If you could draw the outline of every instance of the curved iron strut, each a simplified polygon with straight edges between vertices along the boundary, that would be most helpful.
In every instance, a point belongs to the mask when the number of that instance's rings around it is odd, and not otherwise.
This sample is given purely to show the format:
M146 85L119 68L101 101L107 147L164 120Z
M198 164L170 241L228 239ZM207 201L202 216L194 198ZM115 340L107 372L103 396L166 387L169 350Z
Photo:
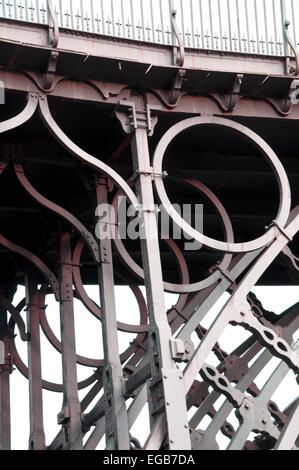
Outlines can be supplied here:
M183 67L184 63L185 56L184 45L183 40L179 32L176 21L176 15L177 13L175 9L172 9L172 26L174 34L178 42L179 46L179 51L178 56L176 59L176 65L179 67Z
M286 20L284 24L285 30L285 34L287 42L289 45L291 49L294 54L295 58L295 63L296 63L295 67L293 67L289 70L296 76L298 76L299 74L299 53L296 46L291 39L290 33L288 27L289 29L290 22Z

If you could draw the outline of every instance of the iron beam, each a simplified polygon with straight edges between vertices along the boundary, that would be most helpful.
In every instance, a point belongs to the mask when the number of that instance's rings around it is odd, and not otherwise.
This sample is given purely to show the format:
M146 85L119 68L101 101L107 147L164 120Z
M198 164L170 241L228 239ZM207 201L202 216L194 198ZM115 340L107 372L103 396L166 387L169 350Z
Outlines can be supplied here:
M33 277L28 275L26 278L26 295L27 317L27 326L30 339L28 342L28 366L30 422L29 450L45 450L45 437L43 419L42 375L41 367L40 329L39 323L40 315L40 297L37 288L37 284Z
M63 436L63 450L83 450L83 439L81 415L81 408L78 396L76 352L75 336L74 312L72 278L72 261L71 240L69 232L65 232L61 234L60 245L60 257L61 261L60 272L60 289L61 293L60 304L60 318L61 330L62 352L63 380L63 403L62 410L58 417L59 424L62 424Z
M117 332L117 325L114 286L114 275L113 271L111 239L109 238L110 230L110 223L103 223L100 218L99 223L103 230L100 234L107 234L99 238L99 244L101 255L101 262L98 270L102 316L102 327L105 368L104 373L105 411L106 447L111 450L115 449L124 450L129 449L129 436L128 421L126 405L123 393L123 373L120 360ZM96 178L96 201L98 206L107 204L107 181L104 177Z
M155 207L151 174L150 158L148 144L147 128L137 127L132 140L132 148L133 168L139 175L136 186L137 193L141 206L139 217L140 221L139 226L142 231L141 238L141 247L150 324L149 339L151 370L152 377L151 390L153 405L152 410L156 418L165 411L168 431L168 444L170 449L190 449L190 441L185 397L182 380L171 354L170 343L172 337L167 318L165 303L162 272Z

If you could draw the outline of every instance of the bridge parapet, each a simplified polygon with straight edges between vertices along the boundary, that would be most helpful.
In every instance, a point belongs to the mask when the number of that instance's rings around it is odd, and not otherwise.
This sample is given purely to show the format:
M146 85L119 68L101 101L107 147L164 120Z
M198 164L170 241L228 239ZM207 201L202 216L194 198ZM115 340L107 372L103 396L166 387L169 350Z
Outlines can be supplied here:
M285 22L289 23L289 38L295 48L299 45L299 4L293 0L263 0L258 2L254 0L189 0L182 2L182 0L88 0L50 0L33 0L29 2L22 0L0 1L0 18L46 25L52 22L49 7L52 2L59 28L82 32L163 45L177 46L180 39L186 48L270 56L293 56L294 52L286 37L285 30Z

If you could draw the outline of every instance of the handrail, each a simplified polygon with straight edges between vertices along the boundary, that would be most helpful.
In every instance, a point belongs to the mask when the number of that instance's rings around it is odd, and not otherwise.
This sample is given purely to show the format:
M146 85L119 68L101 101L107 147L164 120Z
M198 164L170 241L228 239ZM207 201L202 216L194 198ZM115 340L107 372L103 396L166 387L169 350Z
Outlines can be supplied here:
M52 0L53 12L49 9L47 0L0 0L0 17L8 20L53 25L53 18L56 13L58 27L87 33L138 41L178 47L178 60L182 62L182 52L187 48L217 51L224 53L237 53L284 57L288 55L289 43L291 47L290 56L297 57L299 42L299 0L173 0L169 3L165 0L83 0ZM291 23L285 31L285 14ZM176 11L176 17L173 26L173 11ZM57 38L57 26L55 28L55 38Z

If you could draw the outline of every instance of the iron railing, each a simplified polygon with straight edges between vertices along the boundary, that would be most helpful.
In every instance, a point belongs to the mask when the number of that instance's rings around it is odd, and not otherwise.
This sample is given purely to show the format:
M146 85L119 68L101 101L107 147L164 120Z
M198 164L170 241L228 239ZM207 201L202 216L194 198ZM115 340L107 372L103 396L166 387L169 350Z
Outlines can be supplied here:
M285 21L289 20L290 24L289 29L290 37L296 47L299 46L299 0L52 0L58 19L59 27L84 32L166 45L175 44L176 39L173 33L173 22L172 10L176 11L176 23L185 46L190 48L278 56L292 55L285 39ZM24 21L41 24L48 24L49 19L47 0L0 0L0 17L12 20Z

